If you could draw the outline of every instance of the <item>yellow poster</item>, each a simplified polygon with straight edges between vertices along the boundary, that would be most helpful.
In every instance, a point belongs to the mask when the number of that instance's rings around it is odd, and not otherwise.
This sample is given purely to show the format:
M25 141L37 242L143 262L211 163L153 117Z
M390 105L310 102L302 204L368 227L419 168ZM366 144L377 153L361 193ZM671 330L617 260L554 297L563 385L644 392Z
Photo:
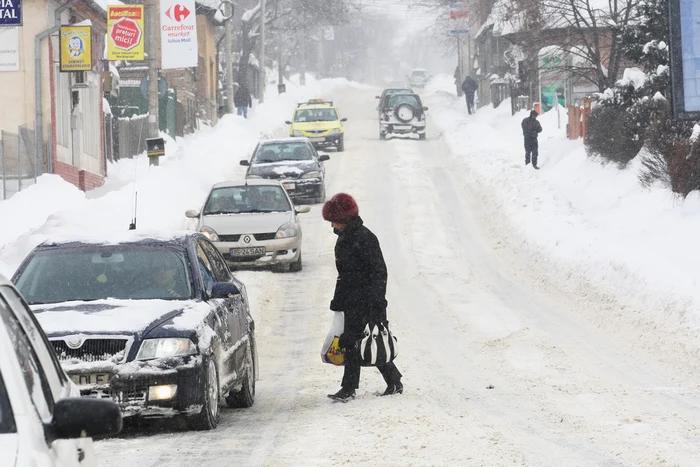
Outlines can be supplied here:
M108 5L108 42L107 59L111 61L118 60L126 60L139 61L144 60L144 5Z
M60 31L60 72L89 71L92 69L92 26L61 26Z

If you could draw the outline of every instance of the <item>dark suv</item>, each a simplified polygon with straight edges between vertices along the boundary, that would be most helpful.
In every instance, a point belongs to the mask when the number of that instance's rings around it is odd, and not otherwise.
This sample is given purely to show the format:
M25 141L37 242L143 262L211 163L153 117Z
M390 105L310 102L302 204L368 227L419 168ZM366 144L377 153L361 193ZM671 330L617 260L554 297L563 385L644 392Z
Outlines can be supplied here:
M418 94L407 92L402 93L390 94L386 96L379 109L379 133L380 139L384 139L389 135L399 134L400 135L418 135L421 140L426 139L426 112L429 108L424 106Z

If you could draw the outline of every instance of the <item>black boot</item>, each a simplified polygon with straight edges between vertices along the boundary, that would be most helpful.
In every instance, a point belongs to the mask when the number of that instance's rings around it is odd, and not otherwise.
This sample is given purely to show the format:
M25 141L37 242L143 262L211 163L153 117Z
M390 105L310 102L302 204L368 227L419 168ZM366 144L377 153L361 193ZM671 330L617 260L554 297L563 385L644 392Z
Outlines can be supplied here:
M381 396L387 396L397 394L402 394L403 392L403 385L399 380L397 383L388 385L385 391Z
M345 402L352 398L355 398L355 390L348 388L341 388L337 393L333 394L329 394L328 397L334 400Z

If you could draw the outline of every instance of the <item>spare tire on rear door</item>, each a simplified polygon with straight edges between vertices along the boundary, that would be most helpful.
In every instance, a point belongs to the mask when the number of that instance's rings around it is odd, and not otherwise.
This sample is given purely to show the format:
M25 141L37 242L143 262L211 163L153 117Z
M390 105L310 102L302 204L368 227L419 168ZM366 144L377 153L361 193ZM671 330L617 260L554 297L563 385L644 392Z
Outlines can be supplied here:
M397 119L404 123L412 122L411 121L414 117L414 110L411 105L407 104L401 104L396 108L395 113Z

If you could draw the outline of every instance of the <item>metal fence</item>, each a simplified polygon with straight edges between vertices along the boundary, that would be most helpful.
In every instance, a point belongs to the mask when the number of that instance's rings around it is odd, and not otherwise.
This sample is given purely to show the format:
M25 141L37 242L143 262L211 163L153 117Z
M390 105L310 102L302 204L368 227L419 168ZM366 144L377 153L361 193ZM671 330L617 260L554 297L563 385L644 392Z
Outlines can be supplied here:
M128 118L116 118L112 120L113 125L114 153L114 159L128 158L132 158L145 152L146 150L146 141L148 133L148 114L140 115Z
M43 173L43 163L37 160L34 131L20 125L17 134L0 129L0 170L2 199L7 199L16 193L36 182L37 177Z

